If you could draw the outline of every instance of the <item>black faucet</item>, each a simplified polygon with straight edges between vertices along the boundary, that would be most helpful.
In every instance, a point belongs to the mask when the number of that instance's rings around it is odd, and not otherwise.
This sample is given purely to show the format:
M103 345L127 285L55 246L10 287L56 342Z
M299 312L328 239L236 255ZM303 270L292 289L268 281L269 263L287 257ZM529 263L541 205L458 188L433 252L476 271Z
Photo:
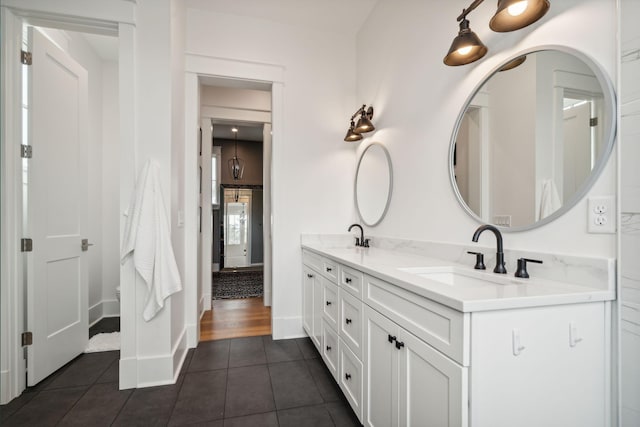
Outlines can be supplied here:
M496 237L497 242L496 265L494 269L494 273L505 274L507 273L504 262L503 241L501 233L495 226L489 225L483 225L477 228L472 238L472 242L477 242L481 233L486 230L492 231Z
M358 247L358 246L363 247L369 247L369 239L365 239L363 229L361 225L357 224L352 224L348 229L348 231L351 231L354 227L358 227L360 230L360 238L356 237L356 241L355 246Z

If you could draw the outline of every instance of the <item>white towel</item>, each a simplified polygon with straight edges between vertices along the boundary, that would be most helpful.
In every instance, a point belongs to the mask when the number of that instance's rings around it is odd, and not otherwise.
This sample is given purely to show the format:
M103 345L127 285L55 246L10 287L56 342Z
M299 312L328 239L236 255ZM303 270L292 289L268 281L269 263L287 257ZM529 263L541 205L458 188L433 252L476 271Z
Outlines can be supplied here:
M537 219L542 219L550 215L557 210L562 206L554 181L550 179L542 180L541 197L540 205L539 218Z
M144 166L137 180L136 187L128 211L121 255L121 261L123 265L132 254L135 268L147 285L147 294L143 314L144 321L149 321L163 308L165 299L174 293L182 290L182 286L179 273L171 243L168 221L162 196L158 171L160 167L150 159Z

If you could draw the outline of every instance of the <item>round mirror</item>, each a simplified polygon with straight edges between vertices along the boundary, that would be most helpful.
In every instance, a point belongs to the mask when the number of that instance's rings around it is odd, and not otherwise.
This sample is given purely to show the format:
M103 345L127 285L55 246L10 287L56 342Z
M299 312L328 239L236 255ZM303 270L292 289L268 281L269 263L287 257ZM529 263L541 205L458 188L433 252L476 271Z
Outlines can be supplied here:
M390 155L384 146L379 143L372 143L363 152L359 160L355 180L355 202L357 210L362 222L368 226L375 226L383 219L388 209L391 198L392 188L392 167Z
M614 91L605 73L590 59L576 51L561 47L550 47L524 52L497 67L476 89L461 111L452 136L449 158L451 182L459 201L466 211L480 222L493 224L502 227L504 231L519 231L533 228L549 222L565 213L583 197L598 177L612 150L615 133Z

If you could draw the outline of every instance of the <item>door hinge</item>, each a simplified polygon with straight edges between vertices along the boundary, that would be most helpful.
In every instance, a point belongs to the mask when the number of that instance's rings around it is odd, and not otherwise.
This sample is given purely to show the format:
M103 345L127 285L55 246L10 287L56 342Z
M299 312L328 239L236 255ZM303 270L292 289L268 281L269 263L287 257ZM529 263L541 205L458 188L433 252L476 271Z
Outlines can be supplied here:
M590 126L593 127L597 126L598 124L598 118L596 117L592 118L590 118Z
M22 239L21 240L21 252L31 252L33 249L33 242L31 238L24 238Z
M32 345L33 341L33 336L32 332L23 332L21 335L21 343L23 347Z
M27 51L22 50L21 53L21 63L25 65L32 65L32 53Z
M28 145L21 145L21 156L22 158L31 159L32 157L32 146Z

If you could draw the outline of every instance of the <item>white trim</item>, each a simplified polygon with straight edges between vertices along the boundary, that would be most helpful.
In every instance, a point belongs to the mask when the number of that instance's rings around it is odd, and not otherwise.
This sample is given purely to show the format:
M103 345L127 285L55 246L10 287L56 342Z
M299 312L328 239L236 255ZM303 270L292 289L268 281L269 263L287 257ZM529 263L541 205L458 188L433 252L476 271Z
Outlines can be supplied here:
M185 218L184 241L184 266L185 300L185 314L187 333L187 346L194 349L197 345L199 334L199 308L197 278L200 273L198 269L198 248L199 232L197 228L198 224L199 191L198 162L198 130L200 125L199 104L200 98L198 76L192 73L185 73L185 107L184 174L184 212Z
M273 317L272 320L273 339L275 340L297 338L306 337L307 335L302 326L302 316L294 316L292 317Z
M285 68L279 65L225 58L214 57L186 52L185 57L185 72L204 75L224 77L234 79L242 79L255 81L276 82L283 82Z
M114 317L120 317L120 305L117 299L111 300L102 300L90 307L89 308L89 327L93 326L103 318Z
M96 32L104 33L104 31L111 30L111 34L117 34L117 22L135 24L135 3L131 2L94 0L1 0L0 4L5 7L11 8L16 15L23 18L32 25L57 27L75 31Z
M185 328L182 332L179 338L169 354L156 356L121 359L119 367L121 372L120 377L121 378L120 389L140 387L148 387L175 384L180 373L179 367L183 364L187 354L187 333ZM123 371L130 379L125 385L122 380Z
M21 115L21 96L22 80L19 56L22 45L22 20L14 15L8 8L0 8L2 50L0 48L0 73L3 77L0 84L0 91L3 95L1 111L0 159L3 163L0 167L0 195L2 202L0 214L0 367L1 374L0 385L0 403L5 404L19 395L26 386L25 375L26 366L19 343L19 337L24 327L24 310L22 260L18 241L22 237L22 198L21 183L22 177L19 147L22 140Z
M199 93L198 76L213 76L231 79L272 82L272 107L271 118L272 128L278 130L283 129L284 66L205 56L186 52L185 57L185 187L185 216L187 209L197 209L198 204L197 167L197 159L191 160L190 153L198 154L195 145L197 141L196 126L203 115L199 113ZM198 311L199 303L196 293L188 288L185 295L185 308L188 330L188 347L196 347L199 335L191 322L196 322L199 331ZM270 233L270 239L264 239L265 289L265 305L271 305L272 257L274 234ZM304 336L300 318L295 318L290 326L286 322L276 322L272 319L274 336ZM196 260L198 245L198 237L197 230L185 230L185 260ZM265 202L263 209L273 208L273 189L275 185L274 174L275 165L271 164L270 170L271 196ZM279 145L279 134L274 130L272 140L274 146ZM265 227L272 223L274 214L272 209L268 223L264 221ZM185 271L190 271L189 265L185 265ZM272 163L274 157L269 153ZM184 282L190 283L187 277ZM189 254L195 254L191 258Z

